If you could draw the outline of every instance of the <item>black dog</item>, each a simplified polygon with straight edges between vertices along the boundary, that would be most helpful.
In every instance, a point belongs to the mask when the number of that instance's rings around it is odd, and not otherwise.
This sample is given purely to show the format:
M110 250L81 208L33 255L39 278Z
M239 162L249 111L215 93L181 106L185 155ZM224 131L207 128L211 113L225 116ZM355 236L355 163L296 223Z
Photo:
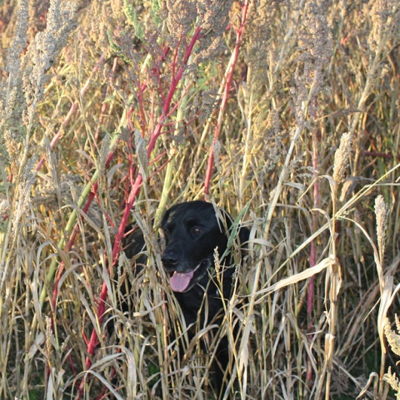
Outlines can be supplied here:
M231 298L233 277L235 270L233 258L227 247L233 220L225 211L219 209L219 217L211 203L200 201L193 201L175 205L166 212L162 219L161 228L163 232L166 246L161 258L165 270L169 276L169 282L182 311L187 326L194 324L188 335L192 339L194 335L194 326L200 316L200 326L207 324L220 324L223 318L223 301L221 293L225 299ZM216 353L215 367L215 378L218 393L222 390L223 378L229 359L227 338L222 337ZM127 237L124 242L125 253L129 259L135 256L145 244L142 235L136 233ZM217 249L220 259L228 249L225 259L220 260L221 267L217 278L215 275L215 249ZM248 240L249 232L248 228L241 228L238 233L241 245ZM146 261L142 258L141 262Z

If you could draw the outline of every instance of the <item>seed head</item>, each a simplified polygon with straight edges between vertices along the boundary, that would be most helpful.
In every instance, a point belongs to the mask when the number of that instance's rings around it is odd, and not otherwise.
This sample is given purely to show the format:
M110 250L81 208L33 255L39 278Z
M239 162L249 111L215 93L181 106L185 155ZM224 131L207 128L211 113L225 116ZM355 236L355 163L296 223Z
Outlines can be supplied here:
M385 248L386 236L387 223L388 215L388 208L386 204L382 195L379 195L375 201L375 208L377 228L377 235L378 245L381 261L383 260Z
M339 149L336 150L335 155L333 173L333 178L337 183L341 183L344 179L346 169L349 163L350 155L352 148L352 137L351 133L346 133L342 135Z

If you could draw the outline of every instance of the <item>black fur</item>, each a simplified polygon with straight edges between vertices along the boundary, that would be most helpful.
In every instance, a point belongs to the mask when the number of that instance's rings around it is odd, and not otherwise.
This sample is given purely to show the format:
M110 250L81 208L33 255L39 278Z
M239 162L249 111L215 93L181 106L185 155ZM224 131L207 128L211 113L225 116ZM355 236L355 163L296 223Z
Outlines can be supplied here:
M221 267L219 279L215 279L215 266L214 255L217 247L220 259L227 249L232 219L225 211L219 209L220 219L216 215L216 211L211 203L200 201L193 201L175 205L166 212L162 219L161 228L163 232L166 246L161 257L164 268L170 278L170 283L183 314L187 326L194 324L188 335L193 339L195 332L195 324L200 316L200 326L207 324L220 324L223 318L223 302L220 295L221 289L217 282L222 282L222 291L225 299L230 299L232 292L232 285L235 269L233 258L230 253L221 261ZM216 359L214 364L216 389L219 393L223 388L223 377L228 364L229 356L227 339L223 336L216 353ZM138 230L124 238L124 250L128 258L132 258L145 246L143 237ZM247 228L241 228L238 235L241 245L248 240L249 232ZM143 256L139 261L144 262Z

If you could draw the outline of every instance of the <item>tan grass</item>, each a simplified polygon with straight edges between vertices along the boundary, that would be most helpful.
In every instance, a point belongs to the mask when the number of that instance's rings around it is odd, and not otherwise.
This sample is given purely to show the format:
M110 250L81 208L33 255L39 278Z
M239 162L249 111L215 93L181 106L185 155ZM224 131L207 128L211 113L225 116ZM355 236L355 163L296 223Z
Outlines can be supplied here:
M398 302L400 215L399 186L399 70L400 10L399 1L342 2L312 1L250 2L238 59L233 56L244 2L170 1L73 1L21 2L4 1L0 14L0 398L35 399L109 398L216 399L208 383L217 344L226 333L232 356L225 377L229 390L219 398L254 399L339 399L343 398L390 399L389 386L398 393L398 335L388 321L399 323L392 306ZM210 184L210 201L232 213L235 228L241 222L252 231L243 264L237 242L230 239L238 270L233 297L225 303L225 321L214 337L209 325L199 326L197 335L192 341L162 267L158 227L164 210L177 202L203 198L206 169L216 125L221 128L214 149L215 162ZM131 188L139 172L144 180L129 216L144 232L148 262L142 273L135 274L123 252L113 259L114 244ZM172 95L169 109L163 107L181 66L186 68ZM102 284L107 290L105 316L97 314ZM184 57L196 27L202 31L189 58ZM225 106L220 106L234 59L236 64ZM127 280L132 285L125 314L120 306ZM163 127L152 152L149 143L160 120ZM99 340L92 353L87 346L94 331ZM199 338L208 344L206 352L199 345Z

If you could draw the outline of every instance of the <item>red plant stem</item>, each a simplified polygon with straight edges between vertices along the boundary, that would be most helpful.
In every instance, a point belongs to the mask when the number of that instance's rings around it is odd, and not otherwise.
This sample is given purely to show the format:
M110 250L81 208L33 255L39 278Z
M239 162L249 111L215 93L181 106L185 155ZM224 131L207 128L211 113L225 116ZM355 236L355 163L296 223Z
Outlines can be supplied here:
M156 126L151 135L147 150L149 160L157 140L161 133L162 128L170 110L173 97L176 91L179 82L182 77L188 61L197 40L199 40L201 28L197 27L189 44L186 49L182 64L176 74L172 76L169 90L163 106L163 112L159 118ZM112 255L112 265L109 266L108 270L109 274L111 269L114 266L118 259L121 243L133 204L138 194L143 181L143 177L140 171L133 184L126 203L125 208L114 243ZM103 319L105 310L107 293L107 285L105 280L102 285L97 312L97 317L100 325ZM88 354L86 361L86 368L89 369L92 364L91 358L95 350L98 343L98 337L96 329L93 329L91 335L87 350ZM78 398L80 398L83 388L84 381L82 381L79 387L79 391Z
M312 140L313 148L312 163L314 172L313 173L314 178L316 178L313 189L314 203L313 208L315 209L319 208L319 182L317 178L318 162L317 138L317 134L318 133L314 132ZM307 307L308 314L310 318L310 322L312 326L311 318L312 314L313 304L314 285L314 281L315 275L310 280L308 288ZM310 264L310 268L316 265L316 251L314 239L311 243L311 248L309 260ZM312 225L313 233L317 230L317 220L314 213L312 221Z
M363 153L362 151L362 155L366 156L379 157L390 159L392 159L394 158L393 154L392 154L377 152L364 151ZM396 158L399 162L400 160L400 156L396 156Z
M313 209L319 208L319 182L317 178L318 164L317 136L317 132L314 131L312 141L313 147L312 162L314 173L313 171L314 178L316 178L313 189L314 201ZM307 329L309 334L312 332L314 326L313 321L313 304L314 292L315 276L312 276L310 280L308 285L307 300L307 312L309 320ZM311 361L308 356L307 364L306 379L306 387L311 389L313 376L313 371ZM309 261L309 268L316 266L316 247L315 242L316 241L312 240ZM317 218L315 214L312 217L312 235L317 229Z
M236 44L229 63L229 67L226 74L225 85L218 116L217 123L214 134L214 138L212 146L210 151L206 173L205 181L204 192L205 197L209 196L213 165L214 163L214 149L219 137L220 132L224 113L229 96L229 92L230 92L234 69L237 61L242 40L249 4L249 0L246 0L242 7L241 24L236 34Z
M71 107L60 128L56 134L53 138L50 144L51 151L54 148L59 139L60 139L65 127L66 127L72 117L75 113L78 108L79 103L78 100L75 100ZM91 76L87 80L85 84L80 91L80 97L82 98L87 91L92 78L94 74L98 71L100 67L103 63L105 58L105 53L103 53L93 68ZM45 156L43 156L36 166L34 171L39 171L43 165L45 161Z
M163 107L163 112L159 119L157 124L152 134L148 146L147 153L149 160L157 140L161 133L162 128L171 106L172 99L181 78L182 78L185 67L191 53L196 42L199 39L201 27L197 27L189 45L187 46L183 63L179 69L177 75L172 77L169 91ZM113 251L113 262L115 262L120 250L120 245L128 218L135 199L139 191L143 179L141 173L139 172L130 192L120 226L115 241Z

